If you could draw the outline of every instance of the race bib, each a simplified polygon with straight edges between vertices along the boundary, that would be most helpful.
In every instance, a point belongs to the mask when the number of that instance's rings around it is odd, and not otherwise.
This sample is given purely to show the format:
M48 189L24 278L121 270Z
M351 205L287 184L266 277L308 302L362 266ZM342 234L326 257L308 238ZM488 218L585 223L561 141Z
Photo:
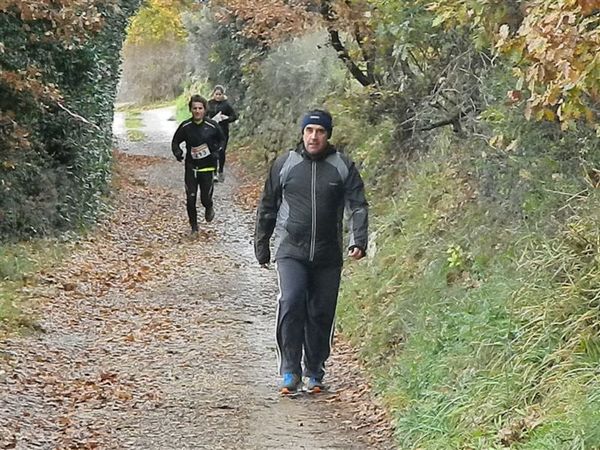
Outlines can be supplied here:
M210 155L210 151L207 145L206 144L202 144L202 145L194 147L191 148L191 155L192 159L201 159L206 157Z

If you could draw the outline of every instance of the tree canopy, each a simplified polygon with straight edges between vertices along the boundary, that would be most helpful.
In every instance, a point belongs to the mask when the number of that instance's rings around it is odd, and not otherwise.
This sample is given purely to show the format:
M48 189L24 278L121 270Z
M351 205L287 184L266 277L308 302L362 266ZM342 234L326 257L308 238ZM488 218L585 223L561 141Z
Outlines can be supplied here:
M438 95L440 79L448 80L448 64L457 67L466 64L472 67L476 58L464 58L466 51L477 52L492 61L500 56L512 67L515 80L515 88L506 93L511 103L526 102L525 116L539 120L559 121L565 130L581 118L597 127L600 84L600 58L597 51L600 46L600 2L596 0L536 0L528 2L491 0L424 0L391 2L383 0L335 0L283 2L232 0L216 0L210 4L217 19L237 29L239 34L264 46L270 46L292 36L301 34L319 24L328 30L331 44L354 78L364 85L392 91L413 91L420 84L422 97L428 97L429 102L449 103ZM453 114L464 115L473 102L473 89L464 90L464 83L474 81L467 78L460 82L463 95L450 101L454 106Z

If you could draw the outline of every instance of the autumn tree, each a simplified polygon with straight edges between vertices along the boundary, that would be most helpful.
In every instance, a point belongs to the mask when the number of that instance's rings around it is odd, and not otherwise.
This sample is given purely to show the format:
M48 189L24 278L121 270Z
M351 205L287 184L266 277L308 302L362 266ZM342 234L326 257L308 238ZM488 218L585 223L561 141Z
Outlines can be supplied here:
M261 47L268 48L289 38L308 31L314 16L306 9L307 5L302 2L287 2L283 0L259 0L251 2L244 0L213 0L210 7L213 11L215 19L219 22L233 25L235 33L245 38L253 40Z
M160 42L172 40L181 42L187 38L187 31L182 21L182 15L187 9L192 7L193 3L189 0L147 0L137 13L132 18L128 26L126 43L131 44L140 44L152 42Z
M600 47L600 0L535 0L528 3L473 0L453 1L443 0L430 3L430 9L439 16L439 25L448 30L457 26L468 26L476 31L481 40L490 41L492 46L511 61L517 81L515 88L508 93L510 101L517 103L526 98L525 117L560 122L564 130L580 119L584 119L589 124L597 124L600 98L600 59L597 52ZM506 3L511 7L507 12Z
M122 76L118 98L120 102L146 103L176 97L181 91L181 87L190 69L194 56L188 52L188 32L182 19L187 12L198 8L197 4L190 0L147 0L131 20L127 29L127 36L123 50Z
M478 86L483 76L501 60L512 62L517 83L508 100L518 103L522 97L527 100L526 117L560 121L564 129L582 117L589 123L597 123L599 68L597 52L600 31L599 0L538 0L530 2L490 0L424 0L391 2L382 0L336 0L276 2L270 10L271 1L248 2L244 0L218 0L213 2L219 20L236 24L240 34L268 47L286 38L320 26L325 27L330 37L330 44L353 77L361 84L373 90L378 103L385 109L397 111L399 121L407 133L449 125L459 132L462 118L479 110L483 100Z

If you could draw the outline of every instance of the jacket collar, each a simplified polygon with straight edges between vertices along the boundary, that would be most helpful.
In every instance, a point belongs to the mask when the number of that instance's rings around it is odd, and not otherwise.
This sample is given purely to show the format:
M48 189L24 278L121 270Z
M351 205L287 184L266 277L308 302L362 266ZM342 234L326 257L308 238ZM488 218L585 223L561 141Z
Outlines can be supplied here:
M300 142L295 150L298 152L305 158L311 160L322 160L329 156L337 151L335 147L329 143L327 145L323 152L319 153L320 154L315 155L308 153L304 146L304 142Z

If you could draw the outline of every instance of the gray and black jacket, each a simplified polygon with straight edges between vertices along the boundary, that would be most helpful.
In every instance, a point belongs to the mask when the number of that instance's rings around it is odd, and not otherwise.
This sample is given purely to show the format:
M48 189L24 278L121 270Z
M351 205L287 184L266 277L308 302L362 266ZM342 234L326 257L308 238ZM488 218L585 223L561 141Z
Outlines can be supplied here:
M342 221L345 209L349 220L349 248L358 247L366 252L368 237L368 206L365 196L363 182L354 164L348 157L329 145L320 157L316 158L308 154L301 143L296 149L282 155L276 159L271 168L258 206L254 245L256 258L260 264L271 262L269 243L271 236L275 231L274 259L292 258L318 265L327 266L342 265L343 251Z

